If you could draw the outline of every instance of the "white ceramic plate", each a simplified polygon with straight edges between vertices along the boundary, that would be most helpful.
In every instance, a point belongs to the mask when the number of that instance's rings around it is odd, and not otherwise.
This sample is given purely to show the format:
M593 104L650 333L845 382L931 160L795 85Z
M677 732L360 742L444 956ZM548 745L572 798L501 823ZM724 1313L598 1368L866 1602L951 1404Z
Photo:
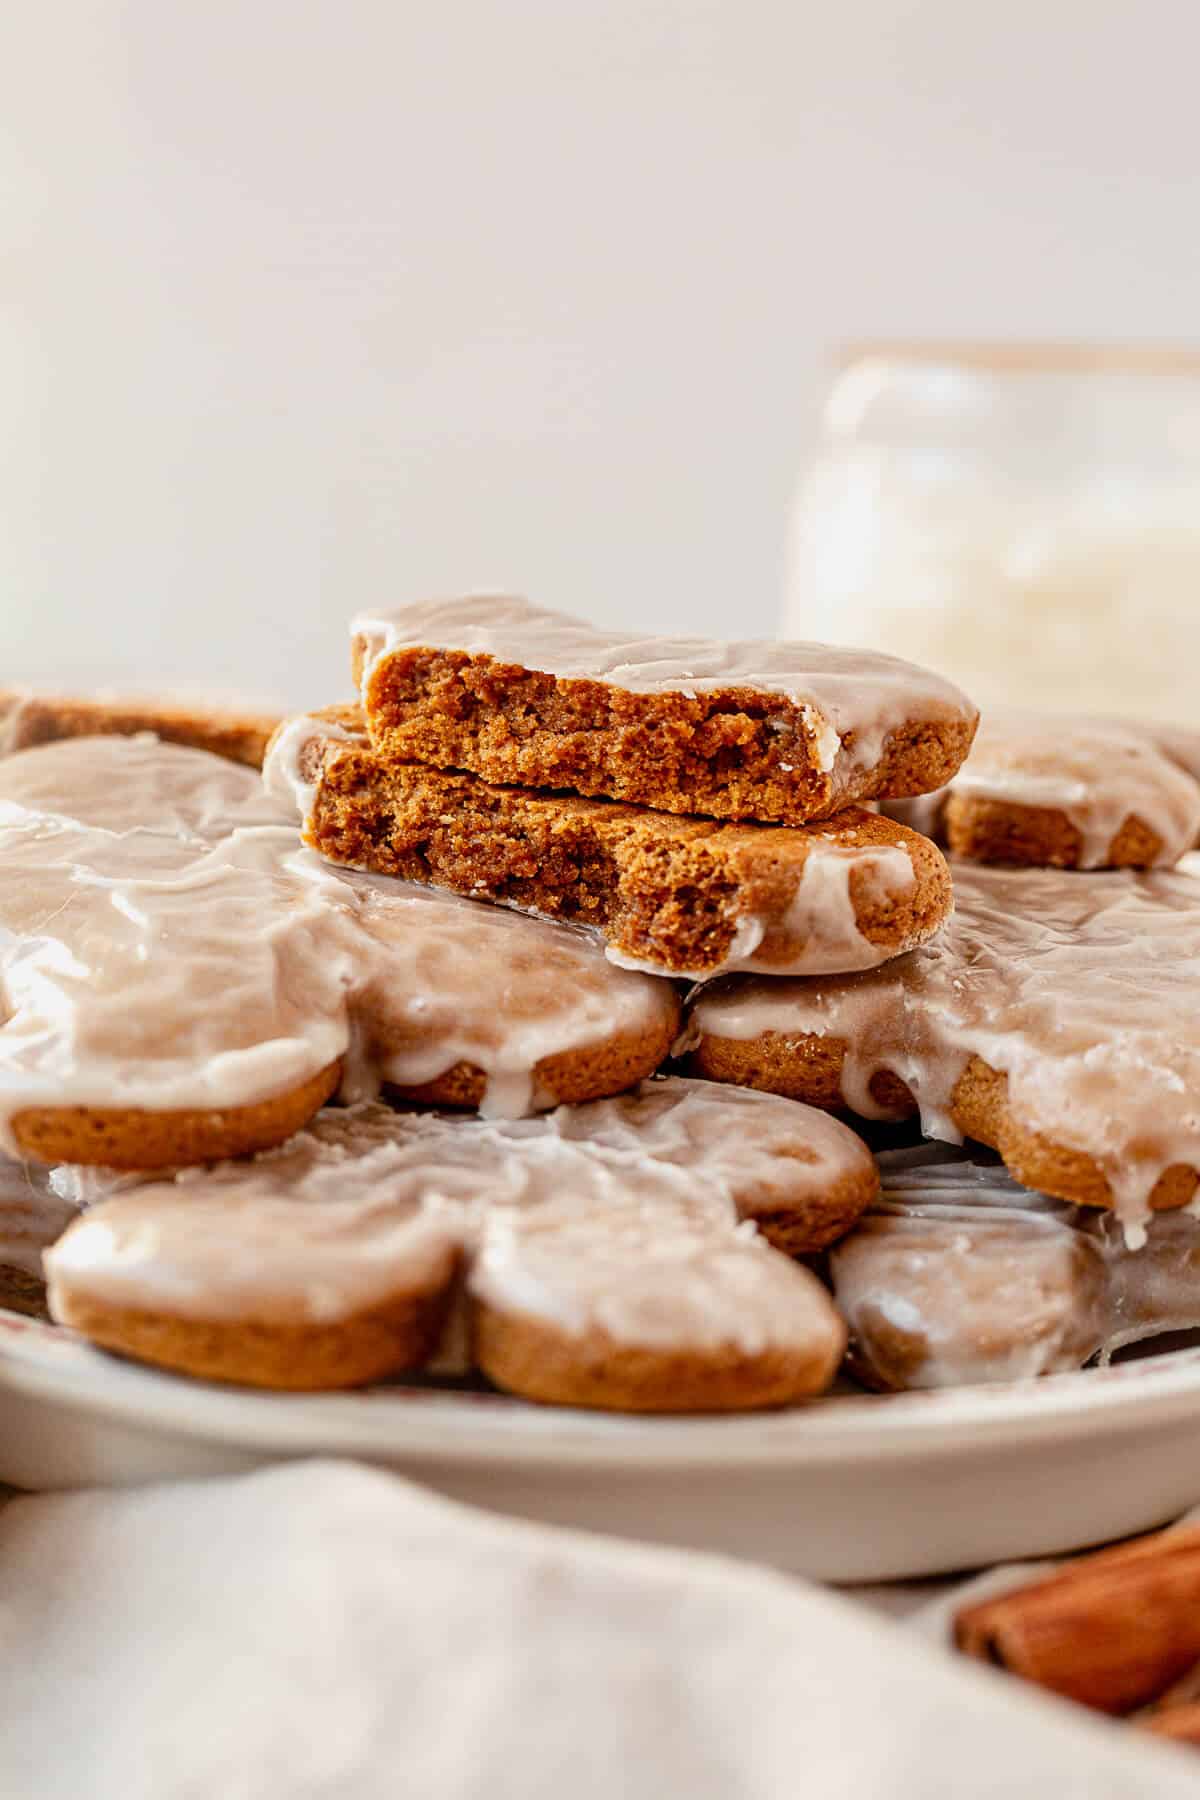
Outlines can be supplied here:
M828 1580L865 1581L956 1570L1000 1559L1064 1551L1161 1524L1200 1497L1200 1349L1177 1350L1108 1368L997 1386L889 1396L842 1393L783 1413L722 1418L644 1419L536 1407L489 1393L433 1386L383 1386L360 1393L297 1397L243 1391L160 1374L97 1352L60 1329L0 1308L0 1479L28 1488L134 1483L154 1478L230 1472L273 1459L328 1453L349 1455L400 1470L460 1499L522 1517L736 1554Z

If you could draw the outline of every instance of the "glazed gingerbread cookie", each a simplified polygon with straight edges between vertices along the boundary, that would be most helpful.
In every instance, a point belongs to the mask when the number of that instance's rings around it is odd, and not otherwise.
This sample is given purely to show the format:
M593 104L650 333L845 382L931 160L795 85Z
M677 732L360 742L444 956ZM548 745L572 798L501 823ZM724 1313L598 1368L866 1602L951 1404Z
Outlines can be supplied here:
M955 1142L969 1136L997 1148L1012 1173L1026 1185L1068 1200L1115 1208L1134 1235L1153 1209L1181 1206L1193 1197L1200 1172L1200 1022L1193 999L1200 986L1200 876L1185 871L1101 874L985 868L959 863L954 868L956 907L951 923L932 943L867 974L793 982L737 976L696 998L689 1026L694 1071L874 1118L919 1114L926 1135Z
M1166 1334L1200 1329L1200 1222L1187 1211L1160 1213L1148 1224L1146 1243L1131 1251L1112 1213L1057 1201L1019 1185L984 1154L926 1145L879 1155L881 1194L852 1232L833 1247L828 1261L835 1298L850 1330L850 1367L871 1387L896 1390L999 1382L1079 1368L1094 1357L1105 1363L1120 1348Z
M470 771L491 781L608 797L670 812L798 825L875 796L921 794L945 783L967 754L977 719L976 709L950 682L907 663L870 652L774 641L724 642L607 632L516 597L477 595L361 615L352 624L354 669L373 745L388 760Z
M1200 834L1200 786L1186 756L1192 734L1119 721L1001 709L984 717L967 761L941 794L885 806L916 828L942 836L954 854L984 862L1075 868L1170 866L1195 845ZM1190 764L1200 759L1200 734L1194 734Z
M338 1089L357 1098L390 1084L420 1097L514 1113L617 1091L654 1070L666 1054L678 1023L678 999L668 983L612 967L584 934L366 876L334 873L307 849L254 774L209 754L143 738L101 737L50 744L0 760L0 908L7 1015L0 1027L0 1141L8 1154L55 1162L155 1168L243 1154L286 1140Z
M213 756L140 738L99 737L33 748L0 760L0 910L6 1015L0 1027L0 1139L5 1152L38 1160L149 1166L243 1153L279 1141L297 1129L336 1089L347 1039L343 969L315 955L314 936L327 906L314 889L311 898L281 867L282 856L296 845L271 817L257 777Z
M167 742L202 749L251 768L260 768L270 737L281 721L278 714L235 710L192 703L112 695L57 695L20 689L0 691L0 755L74 737L127 736L148 732Z
M397 1097L509 1117L622 1092L653 1072L666 1060L678 1031L681 1009L677 991L663 979L614 967L586 933L385 877L327 868L310 850L299 858L306 878L326 890L339 922L326 936L342 946L350 970L348 1000L352 1036L346 1057L343 1098L370 1098L382 1088Z
M824 823L792 828L686 818L633 806L490 784L472 775L389 761L372 752L355 708L292 720L275 735L264 775L274 792L299 808L306 841L330 861L433 884L533 914L592 927L602 938L611 962L696 981L734 970L798 974L869 968L927 939L947 917L952 902L949 872L936 846L903 826L853 807Z
M986 1165L937 1145L909 1152L885 1152L879 1157L881 1196L849 1235L830 1252L829 1267L835 1300L848 1326L850 1367L868 1386L886 1390L923 1389L1013 1380L1082 1367L1106 1342L1112 1313L1107 1262L1098 1242L1075 1224L1081 1210L1023 1189L998 1166ZM1125 1253L1132 1261L1147 1252Z
M818 1280L771 1244L814 1253L848 1227L878 1190L873 1159L851 1132L826 1116L775 1097L664 1078L629 1095L522 1121L484 1121L370 1105L323 1113L290 1144L255 1160L149 1183L93 1205L46 1256L51 1314L107 1348L195 1375L269 1387L317 1388L355 1385L423 1364L431 1353L460 1275L476 1364L500 1386L536 1401L633 1411L737 1410L784 1404L826 1388L841 1358L845 1330Z

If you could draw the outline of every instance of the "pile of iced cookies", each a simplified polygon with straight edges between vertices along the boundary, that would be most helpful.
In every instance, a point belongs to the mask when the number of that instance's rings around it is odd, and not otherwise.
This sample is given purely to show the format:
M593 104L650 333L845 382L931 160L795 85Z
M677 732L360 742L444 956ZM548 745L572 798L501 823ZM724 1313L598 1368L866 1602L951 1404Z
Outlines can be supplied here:
M49 1314L106 1349L189 1375L271 1388L346 1388L421 1370L471 1371L528 1400L636 1411L734 1410L784 1405L825 1391L840 1369L892 1389L1073 1369L1137 1338L1200 1325L1200 1229L1190 1212L1200 1173L1200 880L1187 858L1200 833L1200 735L1017 714L985 722L950 683L899 660L813 645L629 638L505 597L474 596L355 620L351 647L359 701L283 722L27 697L9 702L0 782L4 1018L0 1039L0 1255L10 1300Z

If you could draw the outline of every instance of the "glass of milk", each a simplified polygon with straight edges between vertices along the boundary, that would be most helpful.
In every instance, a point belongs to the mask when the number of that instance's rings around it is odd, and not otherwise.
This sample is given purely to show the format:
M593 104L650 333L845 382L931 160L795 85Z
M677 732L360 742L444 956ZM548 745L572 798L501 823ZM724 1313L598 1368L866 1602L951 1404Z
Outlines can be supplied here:
M785 634L885 649L951 675L983 706L1004 702L1192 722L1196 710L1200 653L1200 353L1073 346L869 345L845 353L825 406L823 450L799 489L793 521Z

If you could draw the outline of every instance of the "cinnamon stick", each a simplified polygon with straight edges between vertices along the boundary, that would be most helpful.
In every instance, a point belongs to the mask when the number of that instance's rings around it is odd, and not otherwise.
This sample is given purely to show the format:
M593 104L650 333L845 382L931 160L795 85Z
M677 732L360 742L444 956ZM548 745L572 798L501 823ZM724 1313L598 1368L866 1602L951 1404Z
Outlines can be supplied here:
M963 1652L1002 1667L1056 1693L1110 1714L1124 1714L1156 1698L1200 1660L1200 1528L1162 1532L1076 1561L1050 1577L962 1610L955 1619L955 1641Z
M1158 1735L1169 1738L1177 1742L1200 1746L1200 1700L1187 1703L1156 1712L1137 1722L1139 1726Z
M1156 1697L1149 1707L1145 1708L1140 1716L1161 1712L1167 1708L1200 1701L1200 1663L1192 1666L1182 1677L1175 1681Z

